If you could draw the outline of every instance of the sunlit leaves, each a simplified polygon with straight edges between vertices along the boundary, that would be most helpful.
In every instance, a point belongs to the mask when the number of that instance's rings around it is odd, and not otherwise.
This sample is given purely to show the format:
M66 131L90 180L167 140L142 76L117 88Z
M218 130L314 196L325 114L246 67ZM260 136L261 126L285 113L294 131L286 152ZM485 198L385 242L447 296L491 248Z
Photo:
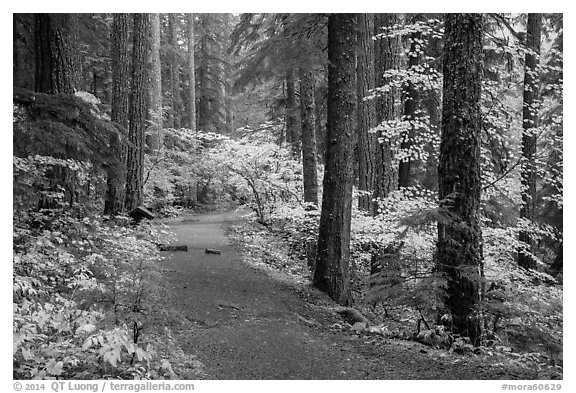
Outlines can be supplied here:
M14 304L14 346L15 372L26 378L43 378L62 375L72 376L84 367L92 368L92 377L98 377L100 359L119 369L128 365L133 354L141 361L148 362L150 358L146 351L133 343L133 332L126 327L116 328L115 324L130 325L136 322L141 326L149 316L142 316L140 310L154 306L155 264L160 258L156 244L168 241L164 229L142 224L135 229L107 224L97 217L78 217L70 212L60 211L57 220L51 222L52 231L19 232L19 225L15 225L15 236L20 244L19 251L14 253L14 278L13 282ZM100 341L93 337L104 337ZM18 219L27 219L25 215Z

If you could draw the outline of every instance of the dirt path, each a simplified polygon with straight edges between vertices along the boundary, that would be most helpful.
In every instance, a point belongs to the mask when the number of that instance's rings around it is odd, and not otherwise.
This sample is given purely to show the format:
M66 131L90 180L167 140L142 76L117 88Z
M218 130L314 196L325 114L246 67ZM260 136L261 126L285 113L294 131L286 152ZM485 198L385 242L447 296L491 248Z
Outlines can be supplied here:
M300 291L242 263L240 251L228 243L224 228L237 217L232 213L211 215L187 216L182 221L169 224L176 234L178 244L187 244L188 252L171 252L164 263L164 277L172 294L171 307L190 323L175 334L182 349L204 363L206 376L210 379L465 379L528 378L528 376L510 374L511 371L476 364L467 366L468 359L462 356L457 365L451 359L433 358L433 350L420 351L424 348L412 342L353 335L348 332L330 330L329 326L341 320L327 309L315 306L304 299ZM222 251L221 255L204 254L205 248L216 248Z

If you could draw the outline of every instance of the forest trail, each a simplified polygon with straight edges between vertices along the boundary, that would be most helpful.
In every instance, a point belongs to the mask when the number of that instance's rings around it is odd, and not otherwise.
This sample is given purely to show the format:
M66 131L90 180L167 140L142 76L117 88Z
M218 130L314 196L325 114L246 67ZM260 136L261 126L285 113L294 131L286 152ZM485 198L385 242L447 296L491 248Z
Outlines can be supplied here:
M468 367L462 367L470 360L463 357L455 364L448 358L431 358L435 352L416 343L354 335L347 332L330 330L330 325L343 322L326 307L319 307L307 301L297 289L243 263L240 250L228 242L225 227L240 217L233 213L219 213L206 215L186 216L181 220L168 223L177 237L176 244L188 245L188 252L169 252L163 264L164 277L170 295L170 306L184 321L174 329L176 339L186 354L194 356L204 364L205 378L221 380L236 379L478 379L521 378L529 376L516 375L510 370L500 370L476 362ZM221 249L221 255L205 254L205 248Z

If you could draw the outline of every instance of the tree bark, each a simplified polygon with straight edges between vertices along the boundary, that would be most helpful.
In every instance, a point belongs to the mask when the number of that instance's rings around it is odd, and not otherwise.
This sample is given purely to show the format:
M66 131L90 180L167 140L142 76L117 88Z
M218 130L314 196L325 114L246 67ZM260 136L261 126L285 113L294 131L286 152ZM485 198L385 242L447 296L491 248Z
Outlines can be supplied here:
M129 140L130 144L128 148L127 161L126 202L126 208L130 210L142 204L143 198L143 177L144 155L144 143L146 112L148 70L147 63L147 59L150 48L150 21L149 14L134 14L134 31L132 65L132 77L129 112Z
M294 73L293 70L288 70L286 77L286 141L290 143L292 152L295 158L300 155L300 138L298 134L298 120L297 115L298 109L296 101L296 94Z
M356 16L352 14L331 14L328 19L328 59L329 63L328 84L328 112L326 161L323 185L323 198L318 240L318 248L313 283L316 287L325 292L333 299L344 306L352 302L350 287L349 268L351 215L353 176L354 117L350 115L356 112L356 79L355 60L356 34Z
M111 120L122 126L124 133L117 135L113 135L110 141L111 148L122 163L126 164L127 152L122 146L127 135L129 126L128 116L130 75L130 63L128 51L129 42L128 41L128 14L114 14L113 19L111 38L112 88ZM124 206L125 192L124 186L125 182L126 174L124 164L122 168L109 168L107 171L107 195L104 212L105 214L114 215L122 211Z
M377 135L368 131L376 126L376 105L375 100L364 101L370 90L375 89L375 73L374 42L372 38L374 34L374 14L358 14L357 76L358 126L358 188L361 192L358 201L358 208L367 211L372 211L372 191L373 193L375 167L380 146Z
M480 324L474 310L475 304L480 300L480 280L483 271L480 220L480 135L482 119L480 106L481 94L481 75L483 62L482 49L483 24L481 14L447 14L445 24L445 37L443 75L443 99L441 139L438 171L440 208L444 217L438 224L437 261L439 270L445 273L448 283L446 306L452 314L456 333L467 335L475 345L479 345L480 331Z
M60 93L69 94L74 94L75 90L75 85L74 54L71 52L74 45L72 38L73 22L73 14L35 14L35 21L36 65L35 72L35 90L39 92L50 94L56 94Z
M418 105L418 92L413 83L407 81L404 86L404 120L409 121L414 121L416 112ZM420 63L420 45L421 33L417 31L410 34L411 41L408 59L408 70L415 69ZM408 157L399 162L398 177L398 188L408 187L412 184L411 167L411 158ZM410 149L416 130L411 127L402 137L400 147L401 151L406 151ZM412 23L421 19L420 14L416 14L413 18Z
M389 142L385 140L379 146L374 167L373 198L385 198L395 187L397 180L397 175L392 163L392 154ZM375 46L375 62L376 86L380 87L387 83L384 77L384 73L388 70L398 68L399 56L399 39L397 38L383 38L376 41ZM376 104L377 124L397 118L396 102L398 93L393 90L376 99ZM398 14L375 14L375 34L383 33L383 27L390 27L399 22ZM377 202L373 208L373 212L377 212ZM379 138L383 135L376 134Z
M523 101L522 157L524 162L521 169L522 199L522 204L519 217L532 221L535 217L536 187L536 180L537 170L535 161L537 149L537 140L539 89L539 76L537 68L539 64L540 55L541 23L542 14L528 14L526 46L529 51L525 56L525 71ZM536 268L536 262L532 256L520 250L518 254L518 264L523 267L532 269ZM519 240L526 244L527 251L532 252L535 247L528 231L520 231Z
M162 87L161 68L160 51L161 41L160 14L155 13L150 15L151 21L151 40L150 63L150 78L149 103L148 120L152 123L149 145L152 150L157 150L163 145L162 118Z
M314 96L314 76L312 72L300 67L300 95L302 147L303 182L304 190L304 201L318 204L317 164L316 155L315 119Z
M328 70L326 65L321 75L321 79L317 86L315 97L316 123L316 134L317 156L321 164L324 164L324 157L326 149L326 133L327 103L327 76Z
M175 128L181 128L181 118L180 114L181 108L180 97L179 66L179 62L177 52L178 46L175 14L168 14L169 29L168 40L170 45L169 68L171 95L171 109L169 119L169 126Z
M207 32L209 28L209 14L201 14L200 19L202 35L199 43L200 49L198 76L199 87L198 96L198 114L197 125L199 130L205 132L210 131L209 127L210 115L209 89L211 88L208 76L208 71L210 51Z
M195 77L195 67L194 48L195 44L194 29L194 18L193 14L187 14L188 28L188 55L187 59L188 73L188 81L189 85L188 92L188 124L190 129L194 132L196 131L196 104Z

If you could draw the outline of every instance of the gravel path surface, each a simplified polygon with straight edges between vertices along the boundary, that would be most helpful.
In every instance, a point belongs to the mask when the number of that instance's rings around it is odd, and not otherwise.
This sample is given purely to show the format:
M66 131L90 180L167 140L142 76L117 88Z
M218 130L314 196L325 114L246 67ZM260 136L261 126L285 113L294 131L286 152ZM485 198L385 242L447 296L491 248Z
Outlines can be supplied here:
M175 337L183 350L203 363L206 378L222 380L239 379L515 379L534 378L517 370L500 368L471 357L448 355L444 351L431 349L411 341L393 340L330 329L331 324L343 322L329 308L319 306L309 299L324 296L309 288L306 295L301 290L242 263L240 249L229 244L225 234L226 228L237 217L232 213L183 217L182 221L169 223L176 235L178 244L186 244L189 252L170 252L164 264L164 278L172 297L169 303L183 321L174 328ZM221 250L221 255L205 254L206 247Z

